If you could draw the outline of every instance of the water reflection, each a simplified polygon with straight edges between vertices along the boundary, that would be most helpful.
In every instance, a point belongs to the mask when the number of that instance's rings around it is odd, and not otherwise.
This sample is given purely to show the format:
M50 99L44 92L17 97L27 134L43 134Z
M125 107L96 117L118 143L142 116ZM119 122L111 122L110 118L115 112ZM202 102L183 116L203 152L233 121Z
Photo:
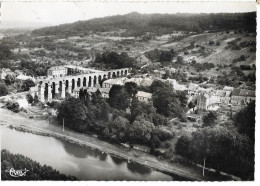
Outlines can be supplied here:
M111 158L116 165L120 165L124 163L125 162L127 161L123 159L115 156L111 156Z
M87 150L83 147L77 145L77 146L74 144L61 141L60 141L63 146L65 151L70 155L71 155L77 158L86 158L86 157L91 155L92 154L87 151L89 150Z
M152 170L151 172L151 168L146 167L140 164L134 162L131 162L127 163L127 166L128 170L129 170L133 173L138 173L143 175L147 175L151 174Z
M72 143L66 142L50 137L40 136L28 133L24 133L1 126L1 148L9 150L12 153L18 153L26 156L38 162L43 165L44 164L48 165L58 170L62 173L75 176L81 180L138 180L142 181L149 180L172 180L171 176L155 171L136 163L132 162L128 163L127 160L109 155L98 150L83 147Z
M95 149L92 150L91 148L87 147L83 147L79 145L73 143L69 143L64 141L60 141L63 146L65 151L70 155L77 158L83 158L92 157L97 158L102 161L106 161L107 157L107 154Z

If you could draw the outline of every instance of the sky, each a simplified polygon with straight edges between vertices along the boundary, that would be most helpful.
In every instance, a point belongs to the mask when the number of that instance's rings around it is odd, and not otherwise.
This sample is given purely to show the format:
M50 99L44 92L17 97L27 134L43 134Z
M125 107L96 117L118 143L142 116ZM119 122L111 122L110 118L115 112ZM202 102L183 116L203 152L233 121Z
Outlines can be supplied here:
M249 12L256 11L256 4L254 0L250 2L96 2L91 1L87 2L2 2L1 7L1 23L0 28L19 27L37 27L57 25L61 24L74 22L80 20L87 20L93 18L115 15L121 15L133 12L146 13L166 13L171 14L179 12L182 13L205 13L234 12Z

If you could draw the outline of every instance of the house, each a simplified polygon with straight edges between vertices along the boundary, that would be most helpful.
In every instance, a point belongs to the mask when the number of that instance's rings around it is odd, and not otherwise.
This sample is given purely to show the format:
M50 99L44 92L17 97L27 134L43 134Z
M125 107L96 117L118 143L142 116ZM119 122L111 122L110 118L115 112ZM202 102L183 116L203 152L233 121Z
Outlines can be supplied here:
M169 78L165 81L171 84L173 88L173 90L178 90L182 91L187 90L187 87L184 85L180 84L174 79L169 79Z
M14 71L13 73L9 68L3 68L1 69L0 70L0 75L1 79L6 79L4 78L8 75L14 75Z
M255 100L255 91L251 90L243 89L239 89L235 88L232 92L231 95L231 104L234 105L245 105L245 104L250 102L254 100Z
M124 78L124 80L122 80L126 83L129 82L133 82L137 84L139 86L150 86L152 84L153 80L154 79L148 78L129 78L131 79Z
M231 91L220 90L216 90L218 91L215 91L215 96L216 96L219 103L229 104L231 99Z
M139 101L146 102L147 103L152 102L152 94L147 92L139 91L138 91L136 95L136 96Z
M50 67L52 68L48 69L47 73L47 77L55 78L64 77L68 74L68 69L62 66L53 66L55 67Z
M119 85L123 86L124 84L122 80L123 79L118 78L120 79L109 79L104 81L102 85L102 88L110 88L114 85Z
M74 89L73 90L71 95L76 98L79 98L79 93L81 88L82 89L84 90L87 89L87 93L88 91L89 95L93 95L91 94L94 93L98 90L100 91L102 97L105 98L109 98L109 94L110 88L97 88L97 87L83 88L85 89L79 87Z
M225 91L233 91L234 87L226 86L222 89Z
M35 82L35 78L31 76L28 76L21 74L17 76L16 79L22 81L26 81L24 80L30 79L34 82Z
M197 98L197 109L202 110L208 110L210 106L212 106L218 104L219 104L217 97L215 95L211 93L202 93L198 95Z

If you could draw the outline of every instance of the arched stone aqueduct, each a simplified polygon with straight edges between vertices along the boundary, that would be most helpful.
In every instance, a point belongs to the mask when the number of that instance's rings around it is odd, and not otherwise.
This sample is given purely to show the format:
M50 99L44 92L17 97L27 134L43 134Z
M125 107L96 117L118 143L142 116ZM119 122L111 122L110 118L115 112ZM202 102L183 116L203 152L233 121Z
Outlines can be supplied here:
M56 97L57 98L65 98L65 96L66 92L71 93L75 88L79 88L96 87L99 83L99 86L104 78L108 79L126 76L129 74L129 68L122 68L124 69L119 69L115 70L100 72L96 73L82 74L74 76L68 76L60 78L56 78L40 81L38 85L38 95L39 101L44 102L45 100L49 101Z

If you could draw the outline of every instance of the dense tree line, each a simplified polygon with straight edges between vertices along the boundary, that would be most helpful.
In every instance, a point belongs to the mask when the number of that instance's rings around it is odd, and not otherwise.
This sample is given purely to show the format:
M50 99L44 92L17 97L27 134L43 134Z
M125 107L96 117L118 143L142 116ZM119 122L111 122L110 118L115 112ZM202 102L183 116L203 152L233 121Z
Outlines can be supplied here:
M155 126L162 126L167 124L167 118L159 113L157 113L155 107L150 103L140 102L135 96L137 92L137 85L131 82L124 85L126 86L112 86L110 93L110 98L107 100L103 99L99 91L90 95L87 91L82 89L79 94L79 98L67 97L58 108L58 114L57 118L60 123L65 122L65 126L77 131L85 133L92 131L100 135L100 137L117 142L126 142L131 143L144 144L153 149L160 146L162 142L166 141L173 137L172 132L163 130L161 130ZM125 111L129 108L129 112Z
M186 121L185 113L186 109L187 99L186 94L187 96L187 92L183 91L173 91L173 89L171 85L163 82L159 80L155 80L150 87L153 94L152 100L153 98L153 104L155 108L156 108L158 113L163 115L166 117L178 117L182 119L184 121Z
M25 180L29 181L36 180L59 180L64 181L69 180L73 181L78 179L72 176L67 176L63 174L49 166L43 165L44 166L41 165L37 162L25 156L18 154L13 154L8 151L4 149L2 150L1 151L1 179L4 180ZM24 170L25 168L29 171L26 172L26 176L16 177L11 177L8 171L12 168L16 170Z
M177 54L174 51L174 50L169 51L163 50L154 49L154 50L149 51L145 53L146 57L150 59L151 61L156 62L171 61L172 61L173 57Z
M103 68L105 67L106 69L109 68L113 69L126 68L132 67L136 66L136 61L134 58L130 57L129 57L127 53L123 52L120 54L115 53L117 52L104 52L102 55L99 53L96 54L95 65L96 66L98 65Z
M100 32L115 30L120 29L127 29L125 35L138 36L145 34L145 32L153 32L159 35L168 33L172 33L173 30L188 31L199 32L207 30L218 30L243 29L252 32L256 32L256 12L251 12L249 13L228 13L206 14L188 14L184 13L170 14L146 14L132 13L124 15L119 15L102 18L97 18L85 21L80 21L70 24L65 24L53 27L47 27L35 30L32 33L36 35L58 35L62 34L67 35L80 34L78 33Z
M251 102L247 107L243 109L235 115L233 123L235 127L231 128L221 127L217 125L213 127L205 127L193 132L190 136L186 135L181 136L178 140L175 149L177 154L181 155L185 157L194 162L202 164L205 158L206 162L206 167L210 167L215 169L218 171L223 171L240 177L244 180L254 180L254 154L255 120L255 103ZM206 126L213 126L215 115L214 117L212 113L207 115L204 119Z

